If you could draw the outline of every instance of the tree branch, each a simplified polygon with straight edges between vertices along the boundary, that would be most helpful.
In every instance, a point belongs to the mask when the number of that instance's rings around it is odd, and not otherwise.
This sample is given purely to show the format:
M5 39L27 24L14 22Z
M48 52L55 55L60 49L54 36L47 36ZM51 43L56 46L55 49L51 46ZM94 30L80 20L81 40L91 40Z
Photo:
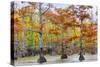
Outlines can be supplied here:
M50 4L49 6L42 14L42 15L46 13L50 8Z

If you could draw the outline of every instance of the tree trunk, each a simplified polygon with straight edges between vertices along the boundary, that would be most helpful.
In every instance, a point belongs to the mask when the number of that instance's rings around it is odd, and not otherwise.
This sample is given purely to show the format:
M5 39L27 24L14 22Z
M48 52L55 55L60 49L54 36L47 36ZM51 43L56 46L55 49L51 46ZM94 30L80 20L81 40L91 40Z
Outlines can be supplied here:
M83 55L83 48L82 37L83 37L82 30L82 20L81 20L80 33L80 53L79 60L81 61L85 60L84 56Z
M46 62L46 59L43 54L43 49L42 36L42 27L40 30L40 54L39 52L40 56L38 60L39 63L43 63ZM42 3L39 3L39 9L40 21L40 26L42 23L42 11L41 13L42 8L41 7Z

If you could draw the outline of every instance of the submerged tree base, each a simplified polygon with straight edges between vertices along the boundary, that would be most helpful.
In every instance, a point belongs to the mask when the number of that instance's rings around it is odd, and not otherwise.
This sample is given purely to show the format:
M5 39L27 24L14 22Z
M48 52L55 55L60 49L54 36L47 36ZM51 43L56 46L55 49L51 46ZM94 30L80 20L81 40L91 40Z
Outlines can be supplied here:
M66 54L62 54L61 59L67 59L68 57Z
M85 57L81 54L80 53L79 60L81 61L85 60Z
M42 63L47 62L46 58L44 56L40 56L38 60L38 63Z

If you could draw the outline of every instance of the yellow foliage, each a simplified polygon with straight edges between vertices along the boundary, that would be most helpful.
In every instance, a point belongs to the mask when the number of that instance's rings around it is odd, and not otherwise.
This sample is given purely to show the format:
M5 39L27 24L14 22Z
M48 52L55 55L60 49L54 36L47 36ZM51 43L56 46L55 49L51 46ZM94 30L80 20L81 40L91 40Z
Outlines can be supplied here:
M30 18L31 17L28 16L24 17L24 22L28 23L31 22L30 19Z

